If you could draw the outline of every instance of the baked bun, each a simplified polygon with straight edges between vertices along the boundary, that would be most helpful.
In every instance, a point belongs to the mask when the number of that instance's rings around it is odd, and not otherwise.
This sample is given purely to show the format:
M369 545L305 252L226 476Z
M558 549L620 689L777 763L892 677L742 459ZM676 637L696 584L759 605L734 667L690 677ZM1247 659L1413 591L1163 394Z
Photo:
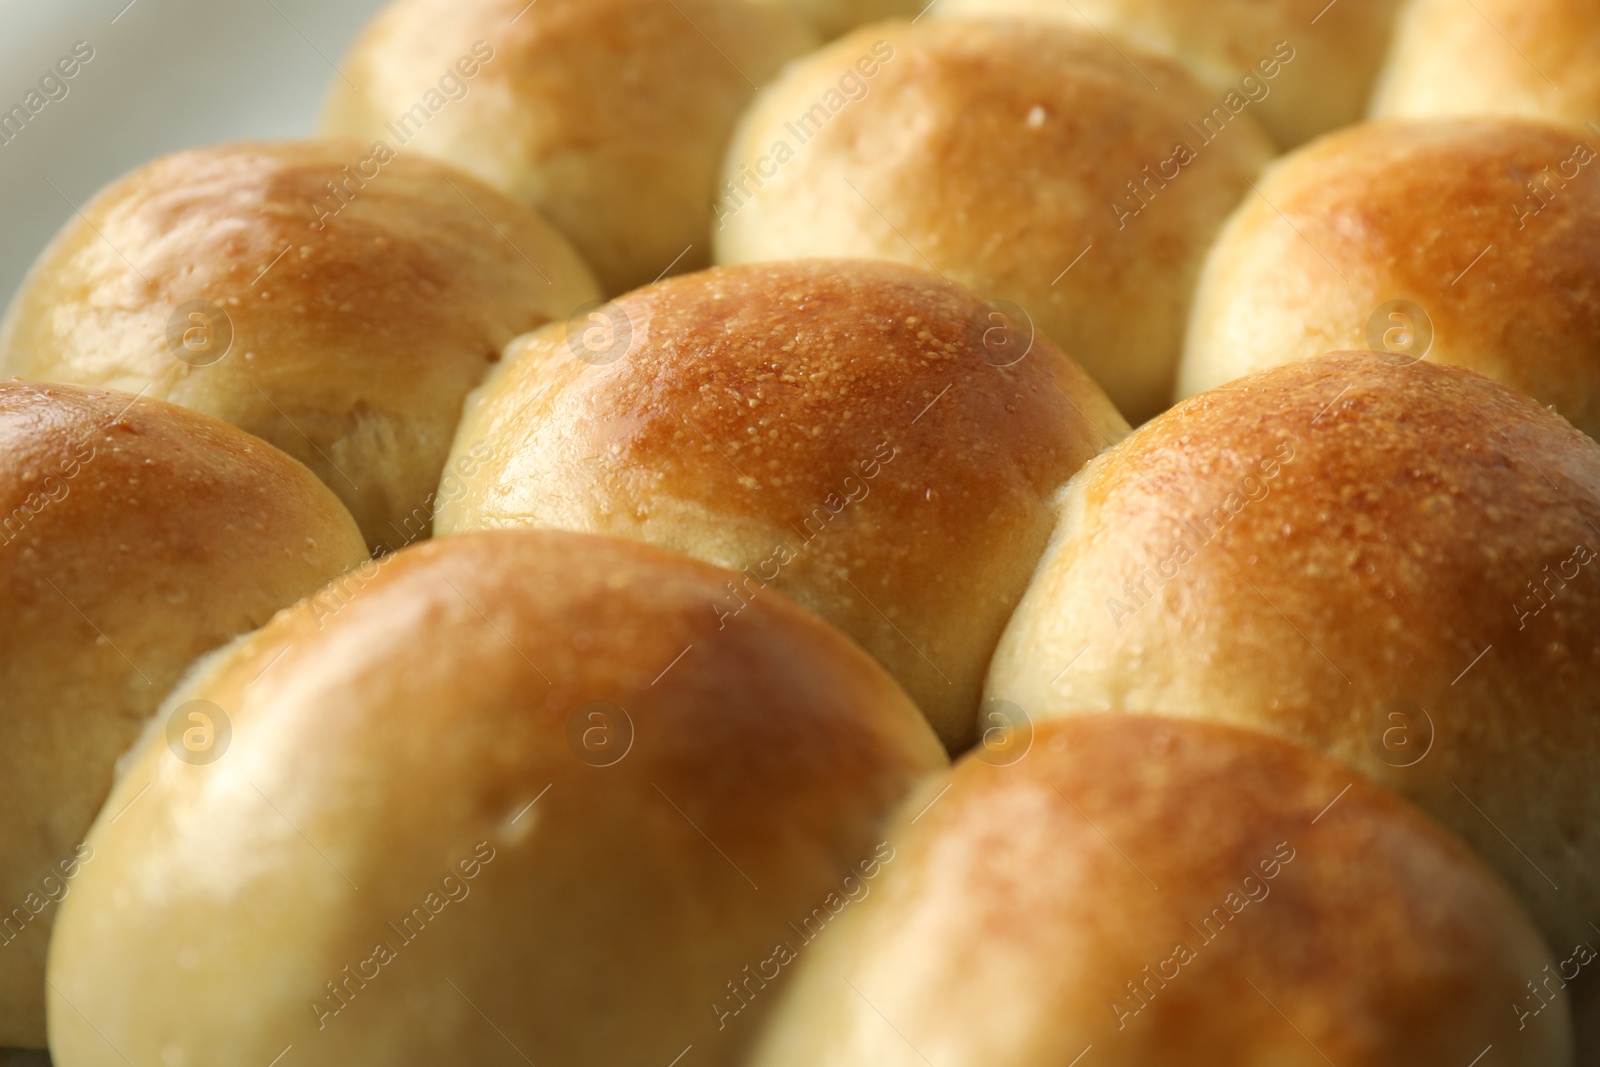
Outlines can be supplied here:
M1184 1064L1268 1064L1284 1067L1464 1067L1492 1046L1495 1064L1558 1067L1572 1063L1566 994L1522 1025L1508 1006L1532 998L1523 984L1551 963L1550 952L1506 888L1453 837L1413 808L1331 760L1269 737L1208 723L1102 716L1038 725L1027 748L997 761L980 753L961 761L939 793L916 797L889 836L894 853L867 897L844 912L802 956L795 984L765 1036L754 1067L872 1064L876 1067L1066 1067L1078 1060L1108 1067Z
M1402 9L1389 57L1380 76L1372 107L1375 116L1412 118L1481 114L1512 115L1589 123L1600 116L1600 8L1587 0L1413 0ZM1593 129L1583 138L1594 144Z
M433 0L396 0L375 17L347 54L327 100L323 129L445 158L542 212L577 245L609 294L627 291L673 270L690 270L710 263L709 228L721 155L736 121L760 84L787 60L816 46L816 36L802 21L780 8L737 0Z
M723 632L706 605L724 592L725 572L646 545L551 531L496 531L433 541L388 558L358 586L331 586L199 666L169 700L172 709L207 701L231 720L231 746L209 766L185 765L154 735L133 756L89 842L96 855L65 904L50 955L52 1049L66 1067L124 1063L264 1064L291 1046L298 1064L424 1067L445 1063L668 1064L691 1044L695 1063L735 1065L781 990L751 976L800 915L846 892L880 844L889 812L922 777L948 767L937 741L900 688L858 648L779 596L765 597ZM720 1028L709 1006L748 981L752 1007Z
M428 535L437 485L463 400L515 335L569 313L598 295L590 275L565 240L539 218L467 176L419 156L387 154L349 140L235 144L185 151L150 163L113 184L68 224L36 263L0 330L0 363L27 378L112 386L177 403L224 420L267 440L314 471L349 506L370 546L395 548Z
M1214 93L1199 113L1214 105L1249 109L1281 146L1292 147L1328 131L1355 121L1365 112L1371 87L1383 61L1401 0L1222 0L1199 4L1193 0L939 0L932 15L986 15L1007 14L1054 17L1166 56L1184 65Z
M1168 713L1261 729L1334 754L1407 797L1473 844L1517 892L1556 947L1594 934L1587 922L1600 914L1600 793L1593 784L1600 730L1600 447L1548 410L1466 370L1387 355L1340 353L1273 369L1185 402L1083 470L1063 496L1060 527L994 657L986 695L1013 702L1036 717L1122 711Z
M826 37L831 38L863 24L892 18L916 16L928 6L928 0L757 0L762 3L790 10L812 25Z
M81 841L112 785L113 764L194 658L265 622L271 614L367 556L347 510L306 468L257 439L210 418L165 403L111 391L0 380L0 813L0 1032L0 1046L43 1047L45 1036L44 961L55 913L96 857Z
M1593 249L1600 230L1600 182L1564 179L1557 170L1600 169L1599 140L1577 130L1520 120L1465 119L1371 124L1332 135L1274 165L1255 196L1240 207L1210 252L1197 296L1180 378L1180 395L1192 395L1256 370L1340 348L1371 348L1463 365L1557 408L1590 436L1600 435L1600 262Z
M1168 405L1193 285L1206 248L1272 149L1250 115L1227 116L1211 144L1185 124L1201 117L1212 95L1179 68L1159 58L1139 56L1137 69L1117 47L1090 31L1038 20L930 20L869 26L794 64L751 106L730 149L716 233L718 262L735 263L818 255L880 258L933 269L987 297L1017 302L1041 329L1091 373L1131 422L1143 421Z
M878 658L912 695L952 751L971 743L984 669L1050 533L1052 495L1089 457L1126 432L1126 425L1087 375L1024 322L931 274L884 262L812 260L716 269L638 290L609 305L579 331L553 325L511 345L502 366L468 402L452 463L477 467L439 511L440 533L528 523L640 539L735 570L702 609L721 628L735 630L769 585L833 623Z

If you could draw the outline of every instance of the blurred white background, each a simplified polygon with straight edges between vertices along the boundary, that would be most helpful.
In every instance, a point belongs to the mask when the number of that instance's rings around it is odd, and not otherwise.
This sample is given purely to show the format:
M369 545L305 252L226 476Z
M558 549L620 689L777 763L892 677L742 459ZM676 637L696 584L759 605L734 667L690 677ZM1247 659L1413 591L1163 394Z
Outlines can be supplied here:
M0 116L19 103L78 41L88 41L95 55L69 82L65 98L49 101L16 138L0 145L0 308L8 305L29 264L62 223L107 183L140 163L181 147L245 137L285 137L312 133L322 96L347 45L382 0L133 0L0 0Z

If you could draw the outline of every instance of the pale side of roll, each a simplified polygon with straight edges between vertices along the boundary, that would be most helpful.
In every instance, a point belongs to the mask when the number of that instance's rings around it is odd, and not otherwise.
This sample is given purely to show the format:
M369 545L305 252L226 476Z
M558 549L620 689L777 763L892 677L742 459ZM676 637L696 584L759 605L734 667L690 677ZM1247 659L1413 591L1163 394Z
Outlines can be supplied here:
M730 1022L714 1012L811 910L852 894L882 845L889 813L921 780L948 767L937 740L901 689L856 646L780 596L765 597L725 632L705 605L723 592L724 571L646 545L559 532L519 530L462 535L418 545L335 583L199 665L168 701L167 712L228 722L230 742L207 763L181 759L167 736L147 735L88 839L96 854L65 903L50 953L51 1043L59 1067L137 1064L382 1064L394 1067L511 1062L602 1067L673 1062L737 1065L784 984L771 970L757 1001Z
M705 611L721 629L738 629L743 612L776 589L858 640L906 687L953 752L971 743L988 658L1049 536L1052 495L1085 461L1126 432L1126 425L1097 386L1024 318L923 271L877 261L815 260L720 268L660 283L620 298L574 329L552 326L518 342L467 407L452 456L475 463L477 473L440 492L439 533L528 524L635 538L735 570Z
M1600 119L1600 9L1585 0L1413 0L1404 7L1374 96L1371 113L1380 117L1422 118L1476 115L1500 115L1561 120L1584 124Z
M934 270L982 295L1020 304L1044 333L1086 368L1133 424L1169 405L1190 299L1206 248L1273 150L1249 108L1232 106L1170 61L1116 45L1090 30L1047 20L930 19L869 25L792 64L746 113L729 151L718 205L717 262L743 263L809 256L871 257Z
M440 475L463 401L517 334L568 314L599 295L590 274L566 241L543 220L461 172L413 152L393 152L368 140L222 144L162 157L117 181L72 218L35 264L0 329L0 368L31 379L109 386L169 401L221 418L270 442L311 468L350 507L371 547L395 548L428 535Z
M1052 542L995 655L986 691L1039 717L1125 712L1168 713L1264 730L1337 756L1412 801L1470 842L1514 889L1555 947L1594 935L1589 923L1600 915L1600 795L1592 783L1600 730L1600 446L1551 411L1467 370L1388 355L1343 352L1272 369L1188 400L1091 464L1068 486Z
M1591 436L1600 435L1600 260L1594 248L1600 221L1600 133L1519 119L1476 118L1366 124L1330 135L1277 162L1260 185L1260 193L1240 206L1209 253L1196 297L1179 379L1179 395L1190 396L1256 370L1333 350L1367 348L1466 366L1551 406Z
M305 467L263 442L221 422L148 397L76 386L32 384L0 380L0 813L0 1046L43 1047L45 1041L44 964L52 923L98 857L83 838L111 788L114 763L194 658L265 622L275 612L367 558L356 525L339 501Z
M1339 763L1262 734L1211 724L1137 716L1101 716L1039 724L1027 737L964 758L932 802L908 804L890 836L896 854L868 897L820 932L754 1062L754 1066L1029 1067L1266 1064L1284 1067L1465 1067L1473 1061L1531 1067L1565 1067L1572 1062L1567 994L1555 983L1538 999L1529 989L1553 973L1555 962L1532 923L1500 881L1437 823Z
M423 152L458 165L549 217L591 264L608 295L627 291L672 271L708 265L711 208L721 155L739 115L756 91L783 63L817 45L816 33L783 6L729 0L397 0L376 14L340 64L345 76L332 80L323 118L323 130Z
M826 38L832 38L864 24L892 18L916 16L930 6L929 0L757 0L757 2L786 9L795 13L813 26Z
M1104 33L1113 38L1168 57L1185 66L1214 91L1246 100L1269 133L1286 149L1358 120L1365 112L1375 78L1383 64L1402 0L1212 0L1204 4L1189 0L939 0L930 10L931 15L1021 15L1052 18Z

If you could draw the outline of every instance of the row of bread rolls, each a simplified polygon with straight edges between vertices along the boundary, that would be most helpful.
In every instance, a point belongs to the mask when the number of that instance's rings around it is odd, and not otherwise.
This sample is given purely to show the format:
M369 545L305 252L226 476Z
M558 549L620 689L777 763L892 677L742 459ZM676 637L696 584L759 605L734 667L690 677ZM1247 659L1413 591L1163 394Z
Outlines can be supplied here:
M584 440L555 467L589 460L594 485L660 485L655 500L535 520L590 529L598 515L664 507L674 522L606 528L631 540L471 526L524 524L514 508L476 523L468 506L443 538L346 576L195 667L152 723L99 817L51 949L51 1043L64 1067L153 1058L242 1064L295 1047L308 1062L477 1060L506 1042L527 1057L641 1063L694 1046L711 1062L840 1062L915 1062L928 1042L947 1063L1054 1063L1091 1044L1129 1064L1198 1048L1283 1062L1446 1063L1496 1044L1508 1063L1569 1063L1565 984L1543 985L1599 901L1583 776L1598 747L1592 685L1600 599L1572 580L1520 640L1497 599L1600 517L1600 446L1531 401L1462 370L1368 354L1304 361L1195 398L1092 461L1068 486L1059 529L989 671L989 691L1023 728L970 752L953 779L918 783L945 763L932 732L879 666L773 589L736 587L743 575L688 560L767 504L758 485L721 484L722 510L679 508L687 479L651 417L697 418L695 377L667 357L738 320L755 277L768 296L751 310L781 339L807 331L784 307L836 307L842 279L886 319L932 324L957 293L930 274L844 261L723 269L658 285L622 304L656 349L596 368L566 354L592 381L583 402L486 386L478 402L540 408L499 425L475 413L458 441L510 456L464 498L495 500L551 449L532 419L572 435L606 418L610 390L646 416L608 469L609 445ZM852 541L884 509L901 531L943 531L965 517L897 499L893 479L961 485L938 439L965 434L989 460L1015 440L958 408L955 388L920 409L931 439L904 439L825 533L819 544L854 583ZM809 349L774 345L758 369L768 385L744 419L805 422L830 386ZM969 333L940 345L972 394L1068 362L1048 350L998 368ZM1028 559L1043 547L1003 528L988 542L892 564L937 584L983 567L996 542ZM1373 746L1371 724L1397 693L1431 709L1425 752L1390 761L1423 730ZM184 759L171 728L196 703L234 731L214 762ZM857 418L904 419L930 390L892 380L863 385ZM846 452L782 436L790 475L828 477ZM1548 943L1481 859L1370 778L1390 785L1473 842L1539 920ZM509 357L502 378L559 368L535 337ZM963 488L973 514L1018 492L996 479ZM884 332L866 316L815 324L823 339ZM753 385L725 361L711 367L718 395ZM1172 579L1158 556L1189 539L1195 548ZM929 609L902 596L877 608L909 621ZM704 453L738 441L719 421ZM661 371L644 397L633 363ZM1488 638L1502 647L1488 663L1468 658ZM1523 864L1563 889L1546 894ZM1417 444L1446 431L1437 456Z
M1130 421L1143 422L1172 400L1274 361L1360 344L1382 308L1399 299L1421 308L1437 358L1470 366L1553 404L1591 433L1592 313L1585 284L1536 285L1542 314L1530 325L1523 292L1495 278L1592 276L1592 264L1569 262L1596 207L1579 170L1600 151L1600 135L1543 124L1590 117L1582 54L1600 38L1596 17L1549 0L1523 11L1480 12L1463 0L1411 6L1401 26L1440 20L1461 30L1405 29L1386 68L1380 114L1406 117L1403 125L1363 127L1307 148L1256 181L1276 142L1291 147L1359 117L1395 17L1395 3L1280 2L1263 22L1255 5L1217 12L1179 3L940 0L922 20L866 26L792 63L745 108L758 82L808 46L803 34L724 13L652 10L635 36L595 35L593 22L618 16L605 5L559 5L509 21L515 1L448 7L415 0L390 7L351 51L362 93L336 82L325 125L333 133L392 140L456 163L548 215L590 261L611 295L675 269L799 256L871 256L933 269L989 297L1014 301L1091 372ZM1410 103L1396 80L1431 63L1478 74L1485 65L1519 78L1551 49L1539 75L1570 91L1526 106ZM468 91L414 134L401 117L468 40L496 42ZM610 84L619 98L572 98L573 67L606 59L630 73ZM1448 46L1464 32L1499 41L1498 62L1487 64ZM1516 114L1521 121L1489 127L1446 117L1480 110ZM1237 206L1222 243L1212 252L1191 319L1191 302L1211 240ZM688 100L636 93L636 84L666 82ZM508 136L505 117L514 105L527 133ZM718 154L743 110L718 181ZM1477 277L1464 272L1495 245Z
M1121 445L1075 480L1049 553L1053 490L1127 426L1054 337L1138 420L1163 407L1177 366L1190 292L1213 236L1268 152L1245 113L1138 217L1119 230L1084 148L1136 163L1208 95L1205 67L1045 22L926 23L865 31L793 67L748 114L735 145L822 100L848 68L868 87L779 172L796 190L757 233L758 198L734 212L694 199L753 84L708 61L707 44L757 79L805 36L730 7L601 33L587 5L396 6L357 47L388 94L329 114L400 115L463 52L439 26L486 32L496 49L416 142L547 213L614 291L693 263L713 214L756 245L797 211L839 218L818 232L867 247L767 247L737 259L821 251L907 260L910 267L839 262L735 267L657 285L519 340L454 423L509 336L566 316L596 294L581 260L553 230L487 185L401 149L366 180L362 142L216 148L155 165L101 198L45 257L3 331L7 365L28 375L145 390L126 418L172 400L230 420L302 458L356 513L369 546L396 549L427 535L530 523L651 542L728 570L588 538L500 534L450 539L353 573L196 670L151 729L89 842L113 863L78 865L57 944L52 1021L61 1062L264 1062L294 1046L314 1062L475 1060L514 1049L593 1062L667 1062L688 1044L734 1063L778 998L774 990L727 1035L705 994L772 956L762 941L871 856L886 815L939 760L887 678L784 601L785 593L859 642L907 689L952 752L971 744L984 671L1041 554L1046 558L989 671L989 692L1033 717L1119 709L1240 722L1355 762L1476 844L1561 950L1596 902L1581 769L1593 755L1594 599L1559 571L1595 510L1595 446L1527 402L1461 372L1324 360L1195 399ZM1460 893L1413 922L1405 890L1362 915L1360 936L1313 916L1361 910L1353 884L1325 874L1284 895L1299 916L1256 931L1260 952L1312 935L1320 948L1281 965L1295 996L1262 1001L1352 1063L1453 1062L1458 1041L1515 1047L1513 1063L1565 1063L1565 991L1514 1046L1486 1004L1540 975L1548 952L1493 878L1416 812L1359 785L1354 825L1297 870L1341 870L1387 834L1421 865L1386 852L1377 885L1455 884ZM1340 773L1308 752L1231 730L1129 720L1039 726L1038 772L1084 783L1068 805L1105 830L1094 793L1127 788L1129 748L1153 746L1149 800L1126 826L1160 852L1174 809L1213 809L1240 851L1277 844L1250 791ZM863 967L912 965L949 1062L990 1062L961 937L992 938L923 861L884 868L883 897L918 900L946 941L892 944L908 908L876 904L826 943ZM109 736L87 759L40 726L55 706L31 697L13 724L29 766L52 766L17 801L38 822L71 792L80 812L16 855L46 874L104 797L114 756L150 708L91 701L83 715ZM515 861L472 920L367 989L363 915L405 908L482 841ZM1139 1012L1162 1036L1112 1046L1131 1062L1203 1039L1227 1057L1309 1055L1243 1014L1201 1032L1193 1018L1262 976L1253 953ZM886 1020L871 991L841 1009L824 955L804 953L794 1012L761 1055L894 1063L861 1021ZM1055 1063L1099 1000L1056 975L998 1003L1017 1063ZM904 841L953 850L1029 795L967 788L982 760L904 802ZM601 788L571 741L572 714L590 701L712 717L654 737ZM1172 548L1138 559L1140 521L1184 526L1185 511L1246 515L1204 559L1216 580L1149 583ZM1003 984L1092 933L1130 963L1143 947L1093 918L1062 914L1014 930L992 960ZM1579 301L1568 343L1530 348L1525 360L1456 358L1557 404L1588 377ZM292 589L248 585L264 608L200 633L162 626L151 651L183 665L362 556L358 545ZM1433 761L1398 770L1369 746L1372 714L1402 697L1436 708ZM183 761L165 731L196 698L224 705L240 736L213 766ZM1500 646L1528 654L1478 663L1441 699L1433 678L1474 632L1497 636L1509 605L1555 626ZM1474 335L1491 337L1587 267L1576 254L1541 286L1465 299ZM31 630L47 652L117 668L87 610ZM1117 618L1098 600L1107 577L1136 584L1134 633L1079 655L1071 628ZM1282 410L1335 440L1245 482ZM214 361L206 319L195 351L169 340L172 306L196 298L225 309L231 348ZM1194 903L1226 896L1205 841L1162 858ZM722 878L763 882L723 839L747 844L794 896L724 905ZM1041 210L1064 231L1102 211L1116 271L1038 225ZM727 738L716 724L785 699L790 733ZM561 774L583 815L546 825L526 803ZM1080 843L1038 891L1059 905L1097 855ZM1269 617L1226 562L1280 566ZM573 99L581 74L609 61L626 93ZM809 799L854 751L864 759L834 809ZM1239 755L1225 782L1187 785L1206 753ZM1556 143L1544 127L1504 124L1490 147ZM577 931L561 923L583 879L604 889ZM1366 1014L1352 1037L1332 1033L1326 1007L1347 998ZM841 717L891 738L867 754L839 740ZM18 997L12 1041L39 1040L38 1001ZM1394 636L1366 642L1351 618L1376 607ZM637 848L597 844L583 817L636 836ZM1457 446L1428 468L1416 456L1443 426ZM1334 982L1346 957L1393 983ZM899 176L882 191L851 165L873 159ZM857 63L881 39L895 50L870 78ZM110 569L104 581L149 598L145 578ZM24 463L9 475L20 505L40 473ZM1448 521L1480 499L1486 535ZM1000 883L1035 867L1021 838ZM1332 691L1325 651L1360 689ZM647 104L664 69L682 98ZM1091 499L1111 518L1077 540ZM1076 765L1054 738L1104 751ZM1563 227L1582 230L1586 201L1571 197ZM301 231L324 182L323 229ZM329 753L308 738L322 725L345 740ZM42 996L36 955L15 981ZM1389 188L1375 179L1351 194L1360 206ZM175 1017L173 1004L213 1004L203 1018ZM1347 582L1307 587L1299 565ZM510 111L529 116L525 135L505 136ZM768 803L808 819L764 822ZM1238 221L1205 267L1210 284ZM1422 391L1430 414L1401 419Z
M1293 32L1250 78L1264 96L1216 89L1169 62L1065 20L951 19L867 26L790 65L747 111L730 149L715 241L719 261L733 263L812 255L885 258L938 271L986 295L1013 301L1093 375L1132 423L1143 422L1172 401L1274 364L1347 347L1397 350L1467 366L1552 405L1590 434L1599 434L1600 263L1591 251L1600 221L1600 128L1579 127L1553 109L1534 117L1427 117L1361 125L1323 137L1262 170L1273 150L1257 119L1312 48ZM820 124L804 117L867 58L884 57L858 96ZM1583 42L1600 42L1598 14Z
M397 547L417 532L462 398L512 337L600 296L569 244L487 187L427 163L437 156L548 215L614 294L710 258L730 264L802 256L873 257L933 269L989 298L1006 300L1083 364L1130 422L1141 423L1181 396L1277 362L1346 347L1418 347L1530 393L1595 433L1593 264L1583 249L1598 206L1584 167L1600 155L1600 134L1531 119L1424 119L1356 127L1295 152L1261 176L1273 148L1256 117L1297 74L1311 43L1266 46L1250 77L1265 96L1219 89L1172 60L1063 19L940 17L868 26L794 62L758 96L751 81L805 47L802 31L782 56L766 56L774 10L693 19L653 6L637 33L598 33L621 16L605 5L451 5L447 16L415 0L391 6L353 48L353 66L372 65L359 114L345 81L337 82L326 125L360 142L214 148L158 161L112 187L64 231L24 289L0 339L5 365L26 375L151 391L257 432L308 464L348 503L372 546ZM196 300L221 311L233 357L208 375L170 360L173 308ZM615 100L573 96L569 63L601 63L573 42L586 42L623 69ZM417 81L438 66L464 95L452 99ZM634 90L665 81L708 111ZM1360 6L1341 3L1315 25L1331 36ZM500 116L512 108L537 130L511 138ZM717 157L750 97L719 186ZM673 220L671 240L642 239L658 220ZM370 373L405 353L404 373ZM623 270L605 247L635 256Z
M1278 537L1279 507L1302 513L1342 486L1382 486L1396 499L1364 501L1357 517L1401 510L1406 494L1460 481L1467 504L1497 499L1505 528L1552 509L1482 478L1516 448L1580 497L1563 508L1592 516L1600 447L1526 400L1462 371L1361 355L1304 362L1193 401L1113 448L1072 481L1065 522L990 671L990 689L1026 702L1008 732L968 753L952 777L925 717L860 649L774 591L752 597L731 620L721 608L732 573L637 541L535 529L455 533L355 571L195 665L149 725L86 841L50 949L51 1044L62 1067L123 1062L248 1063L294 1051L305 1063L484 1061L513 1050L535 1062L645 1063L693 1049L711 1063L1064 1063L1093 1045L1108 1063L1158 1062L1195 1054L1288 1063L1449 1064L1495 1045L1506 1064L1570 1063L1566 990L1546 977L1573 957L1552 952L1504 885L1443 828L1320 747L1358 763L1337 725L1371 722L1361 693L1321 737L1316 693L1277 723L1258 717L1237 672L1275 671L1262 692L1309 690L1324 674L1315 641L1365 683L1378 663L1454 651L1424 623L1473 618L1472 605L1442 600L1455 576L1427 568L1406 602L1436 608L1382 641L1245 618L1248 584L1284 597L1247 536ZM1139 619L1166 621L1176 600L1216 596L1209 610L1170 620L1168 662L1182 667L1184 635L1235 637L1242 665L1154 699L1096 694L1105 658L1148 669L1135 654L1077 657L1086 705L1037 699L1009 681L1061 663L1060 645L1013 654L1041 624L1090 618L1059 593L1059 574L1113 586L1131 561L1082 559L1085 546L1139 555L1137 513L1165 517L1142 496L1108 535L1071 518L1121 464L1167 490L1180 532L1193 499L1235 492L1238 459L1280 426L1304 435L1257 498L1195 564L1249 566L1240 579L1171 587ZM1595 756L1584 678L1511 650L1480 669L1499 695L1554 673L1524 708L1437 703L1429 753L1388 782L1434 808L1440 764L1584 907L1597 895L1559 837L1584 819L1584 797L1564 788ZM1503 449L1462 418L1442 470L1396 479L1381 464L1416 451L1387 438L1417 394L1398 374L1431 373L1414 426L1447 424L1473 403L1517 437ZM1449 516L1408 526L1384 574L1474 542ZM1357 585L1281 601L1303 621L1359 612L1370 571L1356 569ZM197 713L229 725L221 752L187 756L172 732ZM1594 644L1596 599L1575 593L1551 640ZM1509 569L1565 532L1555 527L1524 542L1474 528ZM880 266L836 263L836 273L895 295ZM1554 939L1574 933L1558 909L1520 885ZM1451 724L1475 714L1491 737L1520 733L1488 750ZM1528 837L1539 809L1559 813L1551 841ZM1310 551L1335 552L1349 530L1312 532ZM662 286L670 292L720 283L717 271ZM1184 455L1164 443L1173 432L1205 443Z

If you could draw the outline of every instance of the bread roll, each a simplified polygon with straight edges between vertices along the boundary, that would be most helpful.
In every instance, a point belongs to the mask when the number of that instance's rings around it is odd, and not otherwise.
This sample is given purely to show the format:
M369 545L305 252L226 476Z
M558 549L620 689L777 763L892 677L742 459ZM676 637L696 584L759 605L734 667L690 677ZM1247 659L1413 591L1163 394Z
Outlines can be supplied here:
M515 335L569 313L598 295L590 275L567 243L543 221L465 175L413 154L398 155L351 141L231 144L182 152L145 165L114 184L69 222L36 263L0 330L0 364L25 378L113 386L200 410L262 437L308 466L347 504L371 547L397 548L429 534L433 499L463 400Z
M916 16L929 5L929 0L757 0L762 3L791 10L820 31L825 38L832 38L863 24L891 18Z
M497 531L430 542L388 558L358 585L331 586L196 668L167 706L209 702L231 719L234 740L220 760L199 768L177 761L160 736L145 739L89 840L97 855L66 902L50 955L51 1044L62 1067L124 1063L266 1064L289 1048L296 1064L425 1067L446 1063L668 1064L692 1045L693 1063L736 1065L783 983L750 977L788 932L787 922L855 884L854 868L873 860L890 810L918 780L947 766L936 740L899 688L856 647L781 597L765 597L725 632L705 605L722 594L725 572L645 545L548 531ZM748 980L754 1003L720 1030L710 1006Z
M941 0L930 10L933 15L1010 14L1055 17L1081 29L1090 27L1120 42L1162 54L1184 65L1221 100L1227 94L1249 102L1250 110L1281 146L1291 147L1356 120L1364 113L1373 81L1383 62L1401 0L1224 0L1198 4L1192 0Z
M1510 893L1454 838L1417 811L1333 761L1265 736L1216 725L1138 717L1100 717L1038 725L1027 753L1011 766L969 756L951 774L942 793L916 797L890 834L893 856L868 896L823 930L799 963L798 977L754 1060L755 1067L871 1064L875 1067L1028 1067L1265 1064L1283 1067L1465 1067L1493 1046L1493 1064L1562 1067L1572 1062L1567 997L1555 986L1543 1011L1520 1021L1510 1006L1534 999L1523 983L1543 977L1551 955Z
M1600 264L1593 249L1600 226L1600 182L1587 180L1600 168L1600 138L1583 131L1519 120L1462 119L1366 125L1329 136L1274 165L1255 196L1241 205L1209 254L1198 291L1180 378L1180 394L1191 395L1262 368L1340 348L1370 348L1466 366L1556 408L1590 436L1600 435Z
M44 961L52 923L96 857L80 843L111 787L113 764L194 658L253 627L366 555L352 518L310 472L272 447L225 424L165 403L108 390L0 381L0 813L0 1046L42 1047L45 1039Z
M573 241L611 295L637 287L674 270L688 270L709 264L711 208L720 159L736 120L760 84L789 59L816 46L816 35L796 17L780 8L738 0L475 0L396 0L377 15L349 51L331 87L322 125L327 132L381 140L448 160L539 210Z
M1131 422L1143 421L1169 404L1190 296L1207 245L1270 153L1270 143L1247 112L1198 128L1213 96L1178 67L1140 53L1137 64L1094 32L1035 20L928 20L868 26L791 66L747 112L730 151L718 213L717 260L734 263L819 255L881 258L935 270L987 297L1013 301L1029 311L1036 325L1090 372Z
M1517 892L1554 945L1570 944L1600 912L1600 799L1592 774L1600 741L1600 446L1536 404L1466 370L1387 355L1343 352L1270 370L1185 402L1083 470L1064 494L1057 533L994 657L986 695L1018 704L1036 717L1122 711L1169 713L1262 729L1336 755L1413 801L1475 846Z
M647 287L611 304L580 332L553 325L511 345L504 364L469 401L453 454L457 466L486 457L453 493L441 492L440 533L530 523L645 540L734 570L703 609L719 628L738 629L746 605L760 602L770 585L858 640L906 687L952 751L971 743L984 667L1049 535L1051 494L1097 451L1126 432L1126 426L1093 381L1024 321L933 275L888 263L821 260L721 268Z
M1416 118L1467 115L1510 115L1588 123L1600 117L1600 9L1587 0L1412 0L1402 9L1389 56L1380 75L1372 109L1376 116Z

